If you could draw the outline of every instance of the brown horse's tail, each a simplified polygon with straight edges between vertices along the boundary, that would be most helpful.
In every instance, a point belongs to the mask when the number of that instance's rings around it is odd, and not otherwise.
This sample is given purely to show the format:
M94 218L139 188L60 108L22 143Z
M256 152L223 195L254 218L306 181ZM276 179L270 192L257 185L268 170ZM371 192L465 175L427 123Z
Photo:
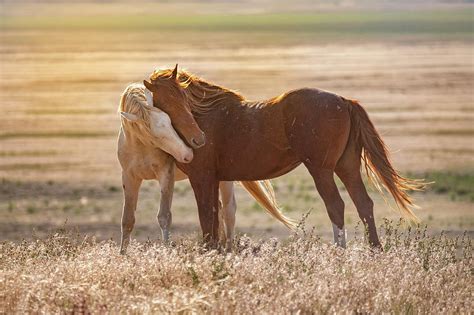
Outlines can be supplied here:
M370 180L383 195L382 186L386 188L393 197L402 215L413 222L420 222L411 209L416 207L412 199L407 192L411 190L422 190L426 184L421 180L415 180L403 177L395 170L391 163L387 147L378 133L364 108L356 101L350 101L351 129L351 134L356 138L354 138L363 149L362 159L364 160L367 174Z
M272 216L283 224L290 229L294 229L296 226L296 221L293 220L285 216L281 211L276 201L275 194L272 186L270 180L266 180L262 181L243 181L241 182L244 187L261 206Z

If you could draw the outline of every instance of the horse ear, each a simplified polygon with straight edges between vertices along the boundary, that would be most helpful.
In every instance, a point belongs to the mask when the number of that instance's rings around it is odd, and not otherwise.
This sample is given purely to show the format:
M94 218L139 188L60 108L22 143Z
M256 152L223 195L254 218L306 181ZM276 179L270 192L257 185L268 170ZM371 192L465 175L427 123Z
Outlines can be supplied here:
M121 117L122 117L129 121L133 122L137 122L139 119L140 118L136 115L130 113L124 112L120 112Z
M178 64L176 64L174 69L172 73L172 79L176 79L177 78L178 70Z
M154 85L151 83L145 80L144 79L143 83L146 88L150 91L154 91L155 89Z

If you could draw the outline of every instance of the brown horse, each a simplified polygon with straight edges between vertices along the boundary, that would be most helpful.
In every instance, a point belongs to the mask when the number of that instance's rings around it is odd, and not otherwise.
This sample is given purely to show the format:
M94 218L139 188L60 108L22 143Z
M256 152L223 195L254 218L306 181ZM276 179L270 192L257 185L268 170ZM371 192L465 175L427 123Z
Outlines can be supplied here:
M406 191L422 189L423 185L420 181L405 178L398 174L391 164L386 146L363 108L359 103L328 92L308 88L298 89L265 101L251 102L235 92L208 82L182 71L178 75L177 67L173 70L155 71L150 78L151 82L144 81L145 86L152 92L154 105L168 113L176 130L191 144L204 133L206 144L194 152L194 160L188 164L178 163L178 167L188 175L196 197L204 239L214 244L218 237L218 181L250 181L274 178L286 174L303 163L313 178L316 187L324 202L334 228L335 240L338 245L345 246L344 216L344 204L334 180L335 172L347 189L368 232L369 243L375 247L380 247L373 214L373 203L366 190L361 175L361 159L365 162L367 172L374 182L383 186L390 192L402 213L412 220L418 220L411 209L415 205Z

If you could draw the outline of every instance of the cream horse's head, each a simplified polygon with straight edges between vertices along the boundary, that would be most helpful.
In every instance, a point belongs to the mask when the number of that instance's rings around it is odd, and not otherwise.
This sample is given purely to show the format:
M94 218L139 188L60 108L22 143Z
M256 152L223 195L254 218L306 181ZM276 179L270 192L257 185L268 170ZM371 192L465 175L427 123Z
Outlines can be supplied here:
M120 112L122 118L129 122L137 124L139 128L135 128L137 133L141 133L140 138L144 138L149 133L146 143L149 143L173 156L175 160L181 163L188 163L192 161L193 157L193 150L187 146L179 136L173 127L169 116L160 109L153 107L152 96L151 92L146 89L144 89L147 102L146 110L148 113L148 122L144 120L143 115L139 115L123 111ZM143 130L147 130L148 132L143 132Z

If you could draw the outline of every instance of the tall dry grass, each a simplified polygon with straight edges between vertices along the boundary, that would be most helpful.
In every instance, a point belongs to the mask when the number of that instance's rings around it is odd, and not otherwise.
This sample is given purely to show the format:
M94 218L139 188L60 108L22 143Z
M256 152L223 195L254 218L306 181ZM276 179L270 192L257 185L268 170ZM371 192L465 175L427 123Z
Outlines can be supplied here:
M350 242L346 251L324 243L312 232L303 231L284 243L276 240L255 241L243 235L236 241L236 253L229 255L204 250L193 238L181 238L171 248L155 243L132 243L127 256L118 255L118 245L112 241L99 242L60 232L42 240L18 243L3 243L0 247L0 313L69 313L113 313L200 312L223 313L335 313L371 312L416 313L468 313L474 309L472 296L473 280L472 246L470 237L466 236L454 239L443 236L429 237L421 230L403 232L396 226L386 224L384 237L385 251L381 253L371 252L360 237Z

